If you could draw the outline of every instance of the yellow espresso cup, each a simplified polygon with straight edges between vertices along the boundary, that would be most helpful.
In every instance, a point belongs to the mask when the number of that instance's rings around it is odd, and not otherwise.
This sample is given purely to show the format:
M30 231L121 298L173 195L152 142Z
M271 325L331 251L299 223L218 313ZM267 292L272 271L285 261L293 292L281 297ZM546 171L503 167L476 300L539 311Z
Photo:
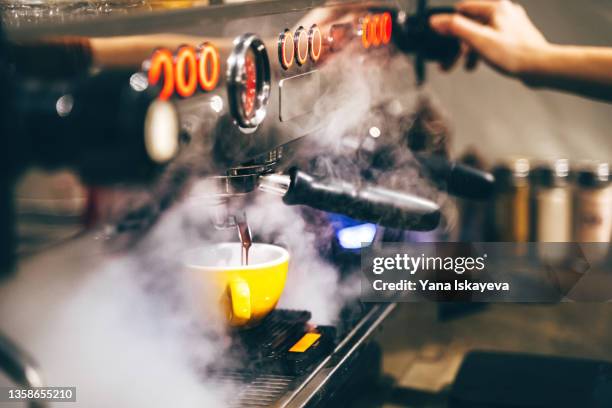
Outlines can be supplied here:
M229 324L236 327L251 327L257 324L274 309L283 291L288 270L289 254L284 248L274 245L258 243L253 244L249 251L249 265L241 265L241 252L242 248L240 243L219 243L188 251L185 256L185 264L200 296L212 296L218 298L223 313L226 317Z

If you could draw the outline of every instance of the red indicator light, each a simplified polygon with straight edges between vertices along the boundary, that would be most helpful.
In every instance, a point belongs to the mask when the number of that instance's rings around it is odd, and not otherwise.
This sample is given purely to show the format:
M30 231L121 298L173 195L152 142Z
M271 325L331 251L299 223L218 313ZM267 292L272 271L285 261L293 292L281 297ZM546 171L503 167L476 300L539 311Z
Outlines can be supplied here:
M390 12L386 12L382 14L382 15L380 24L382 29L382 35L381 40L383 44L387 44L391 41L392 35L392 18Z
M381 35L380 22L381 18L379 14L374 14L371 18L369 26L370 31L369 36L370 41L373 46L379 46L381 43Z
M159 99L166 100L170 98L174 92L174 70L172 54L167 49L158 49L153 54L150 61L150 65L148 73L148 81L150 85L157 85L162 77L163 73L163 85L159 95Z
M197 80L198 72L196 66L196 56L194 48L190 46L181 46L177 51L176 55L175 70L175 82L176 92L183 97L189 97L195 92L197 85Z
M243 100L243 106L246 116L250 116L253 112L256 103L257 93L257 73L255 61L255 58L251 51L249 50L246 55L245 62L245 87L242 98Z
M294 35L295 53L296 57L295 58L299 66L305 64L308 58L309 50L309 41L308 34L304 28L305 27L299 27L296 31Z
M294 56L294 41L293 34L289 30L285 30L284 32L280 34L278 46L279 59L282 67L286 69L290 68L293 64Z
M217 50L211 43L202 43L198 50L198 75L200 87L205 91L212 91L217 86L219 78L220 66L219 55Z
M371 17L367 16L363 18L361 28L361 41L364 48L369 48L371 44L370 35L370 18Z
M317 25L313 25L309 31L309 41L310 57L313 62L317 62L319 60L322 50L322 35L320 30Z

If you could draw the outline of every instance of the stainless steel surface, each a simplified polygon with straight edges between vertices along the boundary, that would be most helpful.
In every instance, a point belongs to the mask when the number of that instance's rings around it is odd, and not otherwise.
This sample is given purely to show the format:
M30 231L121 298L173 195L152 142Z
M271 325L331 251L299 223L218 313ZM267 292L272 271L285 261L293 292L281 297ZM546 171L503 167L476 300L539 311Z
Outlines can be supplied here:
M84 15L60 23L40 21L35 24L25 24L15 27L8 27L7 32L10 39L19 41L36 39L47 35L60 36L89 36L93 37L122 36L146 33L173 32L176 28L176 20L182 21L184 27L195 25L201 25L201 29L206 30L206 26L213 28L218 34L220 25L230 20L268 16L276 16L287 13L303 13L314 8L321 7L378 4L384 3L391 7L408 7L412 0L378 0L370 1L348 0L261 0L219 5L183 7L177 9L153 10L131 13L118 13L95 17ZM91 24L89 20L103 20L103 24Z
M45 385L39 368L35 362L26 352L21 349L5 336L0 333L0 370L8 376L16 385L28 388L41 387ZM27 405L32 408L43 408L47 407L47 403L40 401L32 401Z
M290 176L282 174L269 174L260 177L259 182L259 188L263 191L268 192L279 195L284 195L289 189L291 181Z
M381 324L397 306L395 303L376 304L344 338L336 347L331 355L326 358L315 368L307 379L303 381L301 385L284 396L275 406L280 407L292 408L305 407L317 399L319 393L321 393L333 376L341 371L346 369L345 365L374 333Z
M257 1L248 3L201 7L105 17L102 24L92 24L88 21L79 21L50 25L40 25L9 28L7 37L21 46L34 50L41 48L65 47L70 53L73 46L86 53L84 60L90 60L91 65L88 70L127 68L138 72L150 69L152 54L161 47L170 53L185 45L196 47L204 42L212 44L219 50L221 78L216 89L206 92L199 91L189 98L171 97L179 112L182 130L193 144L204 144L205 149L225 152L222 165L229 169L251 166L250 162L288 143L321 130L326 126L339 100L332 89L338 82L333 63L327 64L325 59L340 51L328 33L330 24L341 17L344 25L357 33L359 26L358 16L368 12L368 7L395 9L403 5L393 0L363 1ZM284 69L276 58L279 34L286 30L292 33L301 26L306 31L316 26L321 31L324 54L320 60L309 55L301 65L294 63L291 69ZM255 51L261 48L261 59L270 58L270 71L262 70L259 76L262 81L257 93L257 105L253 115L245 115L237 101L244 88L244 52L249 48ZM362 58L364 51L359 46L359 38L353 36L354 58ZM27 68L45 72L45 59ZM255 41L256 37L262 41L251 47L243 41ZM349 83L356 80L348 74L343 78ZM231 112L239 127L227 117ZM233 45L231 40L242 36L242 40ZM246 37L244 33L254 33L255 37Z

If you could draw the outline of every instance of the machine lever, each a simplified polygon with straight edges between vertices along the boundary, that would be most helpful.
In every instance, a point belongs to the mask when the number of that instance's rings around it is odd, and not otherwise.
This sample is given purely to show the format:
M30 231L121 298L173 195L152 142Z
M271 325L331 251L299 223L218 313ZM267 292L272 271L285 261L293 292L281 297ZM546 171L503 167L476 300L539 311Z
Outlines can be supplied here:
M396 46L405 52L410 53L415 55L415 72L418 86L425 81L425 61L437 61L445 64L454 60L459 53L460 49L460 43L456 38L439 35L430 28L429 19L432 15L436 14L457 13L453 7L428 7L426 0L419 0L417 4L417 10L415 14L409 15L399 15L395 23L393 30L396 34L394 35Z

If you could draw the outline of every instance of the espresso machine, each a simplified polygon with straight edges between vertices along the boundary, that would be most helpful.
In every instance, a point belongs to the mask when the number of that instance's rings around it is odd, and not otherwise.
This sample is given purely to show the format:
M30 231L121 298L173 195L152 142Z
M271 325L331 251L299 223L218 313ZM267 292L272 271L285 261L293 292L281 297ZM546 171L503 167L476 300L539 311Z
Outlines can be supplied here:
M261 2L209 5L131 13L115 12L103 17L104 24L91 24L87 19L6 27L2 42L2 79L11 97L5 97L1 124L5 135L7 175L3 181L3 225L13 225L12 186L17 175L28 166L70 167L86 185L128 184L153 191L149 200L126 206L114 219L94 221L92 231L105 223L104 241L127 252L172 205L185 199L203 202L213 208L210 229L236 230L243 243L250 241L248 204L254 194L281 196L284 204L310 207L326 217L327 222L378 230L370 238L399 237L403 231L433 231L445 220L441 207L447 192L476 199L492 190L492 176L449 160L444 151L436 151L420 136L412 119L425 76L425 61L451 59L460 49L456 41L434 35L427 24L430 14L450 10L428 8L424 0L399 9L395 1L348 1L324 2ZM237 368L205 367L218 380L244 383L249 392L236 396L235 406L313 406L345 387L381 353L367 340L393 309L395 304L363 304L345 307L338 325L312 325L309 311L276 309L259 327L234 336L228 353L251 363ZM23 374L36 371L30 357L6 339L2 351L13 381L30 386L41 384ZM359 248L342 243L336 227L334 260L347 269L359 258ZM12 270L16 238L12 229L4 229L2 243L4 271ZM292 351L308 333L320 336L298 352Z

